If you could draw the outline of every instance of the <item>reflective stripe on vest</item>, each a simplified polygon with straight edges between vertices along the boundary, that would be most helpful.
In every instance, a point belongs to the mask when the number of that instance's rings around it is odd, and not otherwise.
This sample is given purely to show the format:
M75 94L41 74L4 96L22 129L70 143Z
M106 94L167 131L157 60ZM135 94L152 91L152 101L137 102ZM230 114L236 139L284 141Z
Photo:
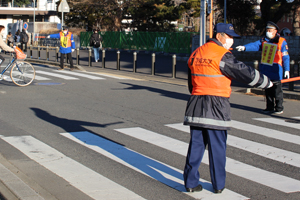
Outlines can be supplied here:
M281 37L280 36L278 43L273 43L276 44L277 44L277 49L275 55L275 57L273 63L276 63L282 66L282 58L283 56L281 50L283 41L285 41L285 38ZM262 42L262 50L263 48L264 43L267 43L267 41L263 41L265 42Z
M192 81L193 88L192 95L210 95L215 96L230 97L231 90L230 83L231 85L231 80L222 74L220 68L220 64L221 60L225 53L231 52L224 48L220 46L213 42L208 42L200 47L194 51L189 59L188 64L189 68L191 69Z
M65 48L71 47L71 37L72 33L70 32L69 31L66 37L63 32L60 32L60 39L61 45L64 49Z

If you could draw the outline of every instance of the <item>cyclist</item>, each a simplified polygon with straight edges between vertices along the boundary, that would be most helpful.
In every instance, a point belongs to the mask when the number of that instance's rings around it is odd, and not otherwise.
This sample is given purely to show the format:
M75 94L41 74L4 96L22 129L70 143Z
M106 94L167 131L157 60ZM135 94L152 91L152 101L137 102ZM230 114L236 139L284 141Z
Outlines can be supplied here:
M7 45L3 40L2 34L3 35L5 31L5 27L2 25L0 25L0 47L3 51L10 52L15 52L15 50ZM1 65L4 61L5 59L4 57L0 55L0 67Z

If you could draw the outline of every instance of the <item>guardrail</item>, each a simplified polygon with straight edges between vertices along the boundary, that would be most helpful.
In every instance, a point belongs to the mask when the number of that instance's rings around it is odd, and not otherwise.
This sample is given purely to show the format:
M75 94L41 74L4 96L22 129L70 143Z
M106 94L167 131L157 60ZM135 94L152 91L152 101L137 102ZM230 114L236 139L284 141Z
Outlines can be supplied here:
M59 47L39 46L35 46L34 48L31 44L29 47L29 56L32 60L33 58L33 51L37 51L37 60L41 60L41 52L44 51L46 52L46 57L43 61L49 62L53 62L58 65L60 64L59 61L60 54L59 51ZM290 78L300 76L300 61L291 60L290 63ZM138 52L133 50L132 55L132 73L136 73L138 66ZM177 58L176 54L172 54L172 70L171 75L172 79L177 77L176 73L177 65ZM156 75L156 54L152 52L151 57L151 75ZM88 50L88 67L92 67L93 61L93 59L92 48L87 48ZM120 63L121 51L117 50L119 51L116 51L116 70L121 70ZM80 50L78 47L75 51L76 55L76 62L73 64L76 66L80 66L80 63L82 59L80 57ZM102 68L106 68L106 51L104 48L102 51L102 61L101 66ZM252 65L255 69L259 70L259 62L258 60L254 60L250 65ZM53 61L50 60L50 51L55 51L55 60ZM289 89L290 91L294 91L294 82L290 82L289 85ZM67 62L68 64L68 60L67 58Z
M33 59L33 51L37 51L37 60L41 60L41 51L46 51L46 56L45 61L52 62L49 57L50 51L55 51L55 62L60 65L59 59L59 55L60 55L59 51L59 47L39 46L34 46L30 45L28 49L29 51L29 55L30 59ZM172 57L172 78L176 78L176 55L175 53ZM155 75L155 70L156 66L155 64L156 60L155 58L156 54L152 52L151 57L152 55L151 71L151 75ZM132 71L135 73L138 66L137 63L137 54L138 54L135 50L132 55L133 55L133 67ZM93 57L92 52L92 48L88 48L88 67L91 67L93 62L92 63ZM116 70L121 70L120 65L120 56L121 52L117 50L116 55L117 55L116 64ZM75 48L76 56L76 61L75 66L79 66L80 64L80 50L78 47L76 50ZM106 60L105 61L106 55L106 51L104 48L102 51L102 68L105 68L105 64ZM68 64L68 59L67 62Z

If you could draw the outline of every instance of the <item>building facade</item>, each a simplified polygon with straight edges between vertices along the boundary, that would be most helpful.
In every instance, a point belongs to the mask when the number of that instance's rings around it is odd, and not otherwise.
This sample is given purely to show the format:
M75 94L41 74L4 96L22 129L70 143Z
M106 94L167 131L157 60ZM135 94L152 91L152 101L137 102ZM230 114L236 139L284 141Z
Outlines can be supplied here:
M31 0L31 3L27 5L19 5L17 0L12 0L10 3L6 0L0 0L0 24L6 27L7 33L11 31L13 35L18 29L22 28L25 21L29 25L27 31L32 33L33 31L38 32L39 27L37 25L41 22L45 22L60 23L61 20L57 17L57 6L56 2L60 0L35 0L35 2ZM36 21L38 23L32 23Z

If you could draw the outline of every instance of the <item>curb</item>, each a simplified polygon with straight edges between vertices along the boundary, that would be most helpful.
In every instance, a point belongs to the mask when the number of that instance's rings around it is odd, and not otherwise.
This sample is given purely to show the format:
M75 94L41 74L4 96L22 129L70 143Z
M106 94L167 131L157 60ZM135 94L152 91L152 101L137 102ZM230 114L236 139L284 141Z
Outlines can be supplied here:
M10 165L2 155L0 155L0 197L3 197L4 199L15 200L19 199L26 200L44 200L44 198L42 197L27 184L24 182L16 175L11 171L14 171L8 168L15 168L11 165ZM7 167L2 164L8 165Z

